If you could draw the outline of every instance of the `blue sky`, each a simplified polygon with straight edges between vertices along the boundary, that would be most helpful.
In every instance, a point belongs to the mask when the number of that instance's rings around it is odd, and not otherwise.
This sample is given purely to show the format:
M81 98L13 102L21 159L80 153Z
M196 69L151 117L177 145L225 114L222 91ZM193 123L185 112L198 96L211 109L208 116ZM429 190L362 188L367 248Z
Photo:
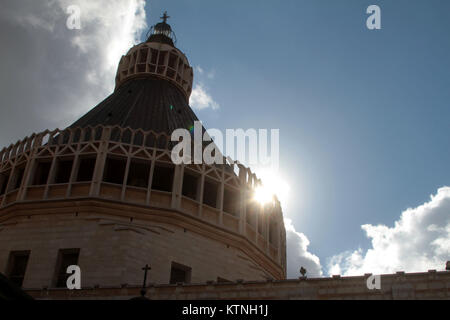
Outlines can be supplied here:
M165 10L172 17L169 21L178 37L177 45L188 57L195 70L195 80L219 107L194 110L207 128L225 129L280 129L280 175L290 187L289 199L283 204L287 230L288 277L296 277L301 264L309 270L308 275L384 273L402 270L409 272L443 268L450 255L450 89L450 0L284 0L280 1L157 0L109 0L21 0L7 0L0 11L0 42L8 44L2 48L0 82L2 101L0 120L0 146L6 146L32 133L69 125L111 94L119 60L137 40L145 40L145 20L149 26L155 24ZM382 30L366 29L366 10L370 4L381 7ZM67 5L78 5L81 10L81 30L67 29Z
M178 38L177 46L189 57L192 66L200 66L207 72L214 71L214 79L209 79L196 73L196 79L202 81L221 109L202 109L196 113L208 128L280 128L281 175L286 176L291 189L289 203L285 205L285 215L292 219L297 230L304 233L311 242L309 249L320 257L322 263L338 252L369 247L369 242L361 228L364 223L392 226L403 210L423 204L440 187L450 184L450 139L450 89L450 2L443 0L412 1L348 0L342 1L310 0L256 1L152 0L146 5L148 25L154 24L166 9L171 17L170 22ZM372 4L380 5L382 15L382 30L369 31L366 27L366 8Z

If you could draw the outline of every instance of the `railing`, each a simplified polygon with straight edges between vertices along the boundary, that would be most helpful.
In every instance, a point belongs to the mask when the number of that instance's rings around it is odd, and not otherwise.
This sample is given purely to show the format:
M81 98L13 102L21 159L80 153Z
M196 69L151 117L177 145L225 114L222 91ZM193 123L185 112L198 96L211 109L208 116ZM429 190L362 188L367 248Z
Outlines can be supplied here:
M92 198L111 199L134 204L175 210L190 215L227 230L244 236L274 260L280 262L284 261L285 233L281 208L277 199L273 205L262 207L249 204L253 190L260 182L254 173L248 168L224 158L224 165L173 165L171 158L172 143L168 134L127 128L102 126L95 127L59 129L34 134L0 151L0 208L9 206L18 202L41 201L81 198ZM217 190L215 207L207 204L201 191L194 197L188 197L183 192L183 181L186 174L197 176L198 190L204 190L205 181L215 184ZM155 173L161 167L170 167L173 172L172 188L170 192L155 189L152 184ZM137 186L130 183L131 168L136 161L141 162L149 169L148 179L143 186ZM118 183L107 182L105 169L111 158L122 164L125 169ZM84 169L81 162L89 156L95 164L92 168L91 180L83 181L77 179L78 173ZM61 161L71 164L64 181L59 184ZM43 181L47 183L37 183L35 178L42 170L39 166L42 162L47 164ZM234 212L228 212L223 203L230 203L230 198L225 198L236 194Z
M171 150L173 145L168 135L164 133L157 133L153 131L134 130L130 128L124 128L117 126L112 127L99 125L95 127L75 128L68 128L63 130L57 129L52 131L46 130L40 133L35 133L21 140L16 143L4 148L0 152L0 172L8 161L14 161L18 155L36 150L42 147L50 147L74 144L81 144L91 142L99 142L104 141L119 142L128 145L150 148L156 148L162 150ZM243 166L236 161L232 161L224 156L223 163L240 177L244 175L246 183L251 189L261 182L250 169Z

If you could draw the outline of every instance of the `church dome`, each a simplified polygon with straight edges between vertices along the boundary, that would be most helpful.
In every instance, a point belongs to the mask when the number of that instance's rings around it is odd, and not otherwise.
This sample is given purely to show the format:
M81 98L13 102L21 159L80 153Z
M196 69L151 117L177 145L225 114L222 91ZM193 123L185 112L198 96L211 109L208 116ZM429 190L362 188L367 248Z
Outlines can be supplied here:
M31 256L26 277L20 279L25 288L65 288L65 265L78 265L83 272L83 287L123 287L141 283L141 266L152 265L149 282L159 284L198 283L212 280L216 281L284 279L286 275L286 234L281 206L278 201L262 206L253 200L253 195L260 182L251 170L227 158L223 164L177 164L172 160L173 142L170 137L175 129L190 129L198 119L189 104L194 73L186 56L173 45L175 37L171 28L166 22L168 15L164 14L163 21L152 28L148 40L133 47L121 58L116 77L116 88L112 94L66 129L43 132L31 135L0 151L0 263L13 254L24 260Z
M165 22L169 18L166 13L162 16L163 21L151 27L148 40L134 46L121 58L116 75L116 89L110 96L73 124L71 128L102 125L126 127L161 133L170 135L175 129L182 128L189 129L198 119L189 105L189 98L192 91L193 77L193 69L184 53L174 46L173 40L175 36L170 26Z
M141 43L131 48L128 53L121 58L116 76L116 90L123 84L130 79L139 78L155 78L167 80L177 88L183 94L187 104L192 91L193 79L193 70L186 56L179 49L175 47L176 37L171 27L166 21L170 17L164 12L163 21L151 27L149 36L146 42Z

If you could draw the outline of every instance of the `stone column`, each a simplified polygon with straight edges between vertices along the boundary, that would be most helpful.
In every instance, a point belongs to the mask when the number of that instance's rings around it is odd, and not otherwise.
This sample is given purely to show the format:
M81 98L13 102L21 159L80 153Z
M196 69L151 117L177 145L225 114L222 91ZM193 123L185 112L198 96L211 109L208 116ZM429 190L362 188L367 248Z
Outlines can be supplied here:
M108 150L111 132L111 127L105 127L102 132L101 141L98 150L91 186L90 192L89 196L98 196L100 192L100 188L103 176L106 159Z
M223 164L221 167L221 181L218 192L219 192L218 197L218 201L219 207L218 205L219 213L219 225L222 226L223 224L223 207L224 201L225 181L225 170Z
M177 165L175 166L174 177L172 194L172 198L171 207L175 209L180 209L183 182L184 174L184 166L182 163L181 165Z
M204 165L202 165L202 171L200 179L200 184L199 199L199 203L198 216L201 217L202 217L203 203L204 189L205 175L205 171L206 169Z
M245 236L246 234L246 213L247 191L247 183L246 178L248 173L246 168L238 163L239 172L240 186L240 207L239 214L240 212L239 221L239 230L241 234ZM234 166L233 164L233 168L234 170Z

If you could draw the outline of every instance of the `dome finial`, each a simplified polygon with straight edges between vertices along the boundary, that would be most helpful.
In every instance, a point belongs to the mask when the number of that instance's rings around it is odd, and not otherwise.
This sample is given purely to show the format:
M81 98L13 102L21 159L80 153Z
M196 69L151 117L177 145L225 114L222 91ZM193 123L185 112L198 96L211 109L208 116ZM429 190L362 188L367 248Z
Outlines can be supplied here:
M163 23L166 23L167 22L167 18L168 19L171 17L167 15L167 11L165 11L162 17L159 18L163 20Z
M173 46L176 41L176 37L171 27L167 22L167 19L171 18L169 17L166 10L160 18L163 21L156 24L157 25L152 26L147 34L148 40L147 38L147 42L158 42L167 43Z

